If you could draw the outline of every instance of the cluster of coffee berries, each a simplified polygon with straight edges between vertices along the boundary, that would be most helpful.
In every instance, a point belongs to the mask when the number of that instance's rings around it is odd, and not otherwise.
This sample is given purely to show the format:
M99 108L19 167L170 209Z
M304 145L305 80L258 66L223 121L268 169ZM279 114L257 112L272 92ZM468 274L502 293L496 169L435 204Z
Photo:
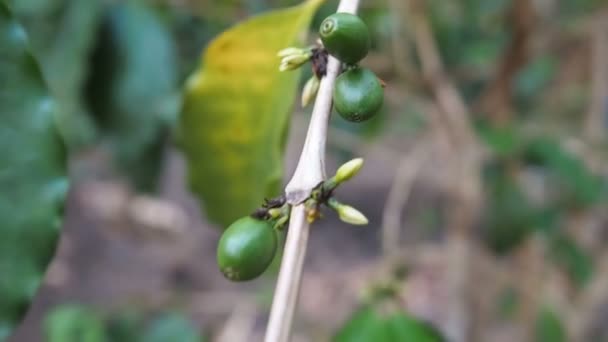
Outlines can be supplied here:
M233 281L247 281L258 277L268 268L274 258L278 248L278 233L285 228L289 220L291 208L283 196L274 199L266 200L262 207L255 210L251 215L240 218L231 224L222 234L217 249L217 260L219 268L226 278ZM351 206L341 203L333 197L333 190L356 174L362 166L363 160L359 158L351 160L340 167L334 176L318 185L311 193L310 197L305 202L308 222L312 222L320 216L320 207L324 205L336 211L341 220L347 223L357 225L364 225L368 223L367 218L357 210Z
M375 116L382 106L384 97L383 83L372 71L357 64L368 54L371 45L369 30L367 26L358 16L347 13L336 13L326 18L320 26L319 33L323 47L295 48L291 47L280 51L278 56L282 58L280 69L282 71L296 69L308 61L312 61L314 74L305 85L302 96L302 105L306 106L316 94L319 88L320 80L325 74L328 53L343 63L343 71L336 80L333 96L334 109L345 119L354 122L360 122L365 121Z
M336 81L333 96L335 110L346 120L357 122L365 121L373 117L382 106L384 94L382 84L376 75L369 69L358 66L359 62L367 55L370 47L370 34L367 26L358 16L346 13L335 13L325 19L322 23L319 31L322 42L328 53L342 62L346 65L346 71L339 75Z

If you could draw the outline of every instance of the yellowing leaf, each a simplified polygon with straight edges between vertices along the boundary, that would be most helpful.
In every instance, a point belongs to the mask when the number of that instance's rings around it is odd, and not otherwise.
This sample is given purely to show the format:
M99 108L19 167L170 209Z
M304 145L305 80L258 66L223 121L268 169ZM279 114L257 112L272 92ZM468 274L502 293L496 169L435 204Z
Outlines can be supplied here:
M312 16L323 0L310 0L298 6L266 13L243 22L223 33L210 44L204 54L201 67L189 79L186 86L179 128L179 140L188 163L189 181L193 191L201 198L209 218L225 226L234 220L249 213L262 203L263 197L277 194L282 172L282 157L289 116L294 100L299 72L278 72L280 59L276 56L278 51L288 46L301 45Z

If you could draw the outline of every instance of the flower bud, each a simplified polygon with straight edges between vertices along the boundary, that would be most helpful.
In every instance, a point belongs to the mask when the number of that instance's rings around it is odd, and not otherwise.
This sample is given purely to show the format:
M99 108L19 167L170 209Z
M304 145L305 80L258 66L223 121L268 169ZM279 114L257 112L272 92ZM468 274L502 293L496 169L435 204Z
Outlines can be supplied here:
M279 51L277 54L277 56L282 58L287 56L300 53L302 49L294 47L289 47Z
M364 160L361 158L357 158L351 160L339 167L334 178L337 183L341 183L348 180L357 174L363 165Z
M303 89L301 100L302 107L306 107L315 97L318 91L320 85L320 81L314 74L306 83Z
M343 222L355 225L365 225L369 222L367 218L359 211L353 207L348 205L343 204L339 202L334 198L330 198L328 201L328 205L338 213L339 217Z
M342 221L350 224L357 225L364 225L368 224L368 219L358 210L351 206L342 204L338 207L337 211L339 216Z
M305 63L311 59L312 53L309 47L304 49L301 48L289 47L278 52L277 56L281 58L281 63L279 69L281 71L293 70L298 68Z

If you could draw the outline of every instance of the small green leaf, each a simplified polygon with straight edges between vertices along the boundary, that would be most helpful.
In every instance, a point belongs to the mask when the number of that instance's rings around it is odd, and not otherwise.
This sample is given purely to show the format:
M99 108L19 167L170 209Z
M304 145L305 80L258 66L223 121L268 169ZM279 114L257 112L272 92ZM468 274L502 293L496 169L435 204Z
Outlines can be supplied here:
M563 342L567 341L567 338L565 328L559 316L553 311L545 308L538 314L536 322L535 337L534 342Z
M487 166L484 176L484 186L489 200L484 211L484 238L487 244L498 254L505 254L522 241L536 228L541 211L534 206L516 181L509 173L505 163L498 162Z
M67 189L65 149L55 126L56 105L45 84L39 67L29 49L25 31L13 18L5 4L0 1L0 79L4 85L0 89L0 158L0 217L2 221L0 228L0 341L4 341L14 326L21 320L40 284L46 268L54 253L61 225L63 205Z
M529 142L524 155L526 161L530 164L543 167L547 170L555 188L559 189L560 197L557 204L569 207L579 208L588 206L597 203L601 198L602 194L601 179L590 171L581 159L563 148L558 140L550 137L544 137L533 139Z
M494 127L485 123L479 123L477 126L477 131L481 139L491 148L492 152L501 157L506 157L511 156L521 148L522 143L520 133L515 127L509 125L498 127Z
M567 273L577 286L581 287L587 284L593 275L593 260L591 255L586 251L574 240L563 234L559 234L551 238L550 250L552 261L563 267Z
M445 340L437 330L427 323L420 320L402 311L397 310L393 312L388 312L381 314L379 309L372 305L365 305L356 310L343 326L339 330L333 338L332 342L393 342L397 341L402 342L440 342Z
M388 332L384 331L384 322L382 318L372 306L362 306L354 312L350 318L344 324L335 335L332 340L332 342L369 342L367 341L387 342Z
M144 333L142 341L147 342L165 342L169 341L180 342L202 342L204 339L193 325L187 318L180 314L174 313L167 313L155 319L149 323L148 327Z
M140 342L141 338L141 334L144 328L143 325L143 313L132 307L131 308L112 313L106 320L106 329L108 337L108 341L115 342Z
M389 341L414 342L439 342L444 341L443 337L430 325L403 312L399 312L392 315L387 318L387 327L390 332L392 337Z
M82 88L86 80L89 66L89 59L100 20L103 6L101 0L87 0L77 1L63 0L43 1L37 0L33 1L11 0L15 7L15 14L23 24L30 37L32 50L39 59L50 89L61 109L58 115L58 126L61 134L70 148L78 148L93 142L95 135L95 127L85 107L82 95ZM40 6L33 8L29 8L36 2L52 2L54 6ZM29 1L30 7L24 7Z
M259 205L264 197L276 195L282 174L282 158L290 111L294 101L299 71L279 72L280 59L276 55L282 49L302 43L301 39L315 11L324 0L309 0L301 5L260 15L245 21L223 33L210 44L204 54L201 67L188 79L179 127L179 139L188 163L190 185L195 193L201 198L209 218L225 226L236 219L249 213Z
M45 317L44 324L44 329L47 342L106 342L105 329L103 320L94 312L87 308L76 305L63 305L56 308Z
M160 170L163 142L168 132L168 126L175 121L179 105L178 73L175 46L172 36L155 11L142 1L126 1L111 7L104 20L99 42L93 60L93 73L89 81L88 98L104 138L115 157L118 168L125 173L140 190L153 190Z

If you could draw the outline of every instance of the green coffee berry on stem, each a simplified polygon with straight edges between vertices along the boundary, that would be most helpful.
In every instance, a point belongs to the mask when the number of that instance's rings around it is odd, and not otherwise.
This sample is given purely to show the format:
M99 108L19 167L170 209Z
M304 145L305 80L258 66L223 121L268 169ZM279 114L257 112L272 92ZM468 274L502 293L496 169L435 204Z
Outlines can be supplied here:
M277 238L272 222L258 219L248 216L240 219L231 224L224 232L219 242L217 250L217 260L219 268L225 277L233 281L245 281L253 279L262 274L268 267L272 261L277 249Z
M330 54L346 64L356 64L366 56L370 47L370 34L367 26L358 16L347 13L335 13L326 18L322 23L320 27L319 33L324 46Z
M373 117L383 105L384 91L381 82L373 72L366 68L354 68L342 73L336 80L333 96L335 110L345 119L354 122L360 122L365 121Z

